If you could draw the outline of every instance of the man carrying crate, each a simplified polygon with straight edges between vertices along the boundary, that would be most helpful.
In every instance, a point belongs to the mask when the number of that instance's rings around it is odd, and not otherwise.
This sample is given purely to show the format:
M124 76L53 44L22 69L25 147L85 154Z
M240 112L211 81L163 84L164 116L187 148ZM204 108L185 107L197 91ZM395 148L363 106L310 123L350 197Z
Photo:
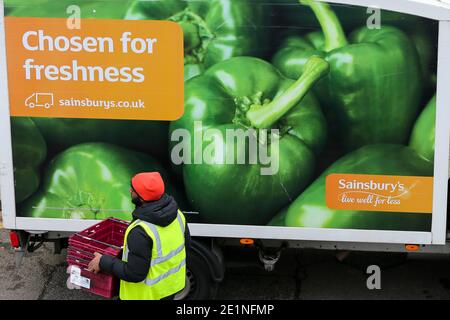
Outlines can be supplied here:
M95 254L95 258L90 262L88 270L96 273L102 271L111 274L120 279L120 299L125 300L158 300L163 299L172 300L177 292L181 291L185 287L186 279L186 249L190 244L190 233L184 216L173 198L164 192L164 183L159 172L139 173L132 178L130 190L132 201L137 207L132 214L134 220L126 230L122 260L107 255Z

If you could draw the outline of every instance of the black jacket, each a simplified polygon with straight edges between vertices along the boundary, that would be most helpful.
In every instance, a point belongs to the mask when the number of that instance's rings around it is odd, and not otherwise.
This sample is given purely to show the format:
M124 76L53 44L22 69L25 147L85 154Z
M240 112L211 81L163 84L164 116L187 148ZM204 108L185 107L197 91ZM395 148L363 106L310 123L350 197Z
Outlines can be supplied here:
M128 262L124 262L120 259L107 255L103 255L100 261L100 269L115 276L127 282L141 282L146 279L150 266L153 241L141 227L135 227L128 235L127 244L129 252L128 257ZM177 219L178 206L174 199L166 193L160 200L146 203L142 207L137 207L133 213L133 221L137 219L141 220L163 227L167 226ZM186 224L185 233L185 244L186 250L190 245L190 232Z

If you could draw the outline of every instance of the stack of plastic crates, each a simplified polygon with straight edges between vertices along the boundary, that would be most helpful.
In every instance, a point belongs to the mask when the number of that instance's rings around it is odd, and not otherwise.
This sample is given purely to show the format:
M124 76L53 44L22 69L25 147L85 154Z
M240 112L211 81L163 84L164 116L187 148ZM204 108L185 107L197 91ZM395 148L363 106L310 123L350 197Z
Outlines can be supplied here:
M103 255L108 255L116 257L120 256L122 249L124 240L125 232L129 224L129 222L113 218L109 218L85 230L75 234L69 238L69 245L67 255L67 263L71 266L75 266L79 268L71 269L80 272L78 279L83 280L82 289L107 298L112 298L118 294L119 286L119 281L111 275L100 272L96 274L87 270L89 262L94 258L94 253L97 252Z

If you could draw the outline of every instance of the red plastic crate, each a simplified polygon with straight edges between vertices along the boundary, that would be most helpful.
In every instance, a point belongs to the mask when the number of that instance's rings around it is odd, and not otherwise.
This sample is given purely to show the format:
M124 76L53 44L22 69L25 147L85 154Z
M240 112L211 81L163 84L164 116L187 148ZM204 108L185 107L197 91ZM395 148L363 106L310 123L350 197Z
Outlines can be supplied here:
M119 291L119 281L118 279L107 274L101 273L96 274L88 271L84 268L78 265L77 260L68 259L69 265L73 266L74 265L80 267L81 271L81 276L90 279L90 289L81 288L91 293L97 295L107 298L112 298L118 295Z
M125 232L129 224L129 222L113 218L109 218L89 228L73 235L69 239L69 244L67 256L67 264L77 266L81 269L81 276L90 279L90 289L82 288L82 289L92 293L98 295L108 298L112 298L118 294L119 285L119 281L109 274L101 273L97 274L87 271L88 264L93 258L95 252L116 257L120 256L124 240Z
M77 249L72 247L68 247L67 254L67 258L72 257L70 258L77 259L90 261L94 258L94 254Z

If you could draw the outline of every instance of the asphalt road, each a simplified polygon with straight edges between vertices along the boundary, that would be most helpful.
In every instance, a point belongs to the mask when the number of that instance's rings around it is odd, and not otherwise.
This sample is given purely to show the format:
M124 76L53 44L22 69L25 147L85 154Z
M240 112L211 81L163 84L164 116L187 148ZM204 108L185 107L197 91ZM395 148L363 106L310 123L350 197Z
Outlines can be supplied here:
M282 256L273 273L266 273L258 263L256 252L244 249L240 250L232 249L225 252L226 257L240 257L240 261L234 261L227 264L226 278L219 289L217 299L224 299L355 299L450 299L450 257L442 256L407 256L395 254L353 253L342 263L336 259L334 251L307 251L287 250ZM35 252L26 254L20 267L16 269L13 250L9 246L8 233L0 229L0 299L89 300L103 299L80 290L69 290L66 286L67 278L65 256L53 254L51 245L47 245ZM367 279L366 268L372 264L378 264L382 268L381 279L381 290L368 290L366 284Z

